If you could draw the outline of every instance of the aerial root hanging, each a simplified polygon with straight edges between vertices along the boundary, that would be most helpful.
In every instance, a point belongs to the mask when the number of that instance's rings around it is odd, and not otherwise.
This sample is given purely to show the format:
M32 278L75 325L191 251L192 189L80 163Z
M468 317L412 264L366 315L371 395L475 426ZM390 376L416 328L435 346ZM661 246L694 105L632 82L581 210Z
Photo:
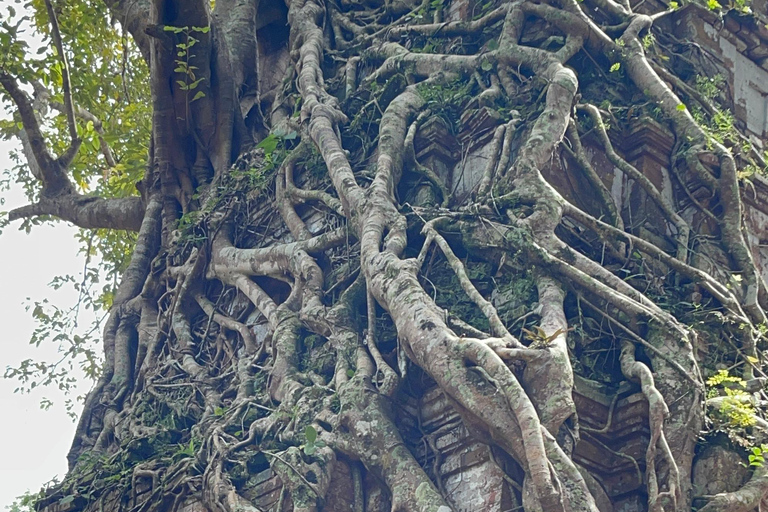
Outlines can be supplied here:
M690 226L676 211L672 204L644 174L616 153L608 135L599 110L593 104L577 105L579 110L587 113L592 121L609 160L624 173L636 181L646 192L662 211L669 221L673 223L677 229L678 233L677 239L678 245L677 258L685 264L687 260L687 249L690 233Z
M477 189L477 197L482 198L489 192L494 175L498 172L497 169L500 159L501 144L504 139L504 135L508 127L502 124L496 128L490 145L491 158L487 163L480 182Z
M377 345L376 328L376 302L370 291L367 291L366 296L368 323L368 327L364 342L374 361L376 366L376 373L380 372L383 377L383 381L378 387L379 392L385 396L392 397L396 391L400 381L399 377L389 364L385 361L380 352Z
M698 381L676 361L667 354L644 339L632 330L598 307L581 294L578 299L583 301L586 305L599 314L613 325L621 330L638 343L658 357L662 359L678 372L684 378L689 382L697 389L702 392L704 388L702 383Z
M420 164L417 159L415 152L414 141L419 127L431 113L428 109L421 112L409 127L404 142L404 161L416 172L423 175L433 186L437 187L441 195L441 202L439 203L441 207L447 207L451 197L450 192L441 178L437 176L433 170Z
M480 309L488 320L490 325L492 334L500 338L507 344L508 348L522 348L523 346L516 338L509 333L500 318L494 305L483 297L471 281L467 275L463 263L458 259L448 243L437 231L436 226L445 219L438 218L426 223L422 229L422 233L428 236L428 239L434 241L443 253L449 265L452 269L457 277L463 290L469 297Z
M526 474L534 493L544 510L562 511L564 495L560 494L552 481L557 478L557 473L550 470L550 463L547 453L545 434L546 430L541 424L533 404L517 379L501 359L484 344L476 341L465 340L460 349L467 360L481 368L505 399L521 431L521 438L525 453Z
M703 271L667 254L655 245L643 239L629 233L618 230L582 211L567 202L564 206L564 214L573 218L579 222L592 229L604 240L609 240L615 236L623 238L640 251L660 260L671 268L705 287L715 298L731 311L734 316L742 321L748 320L733 292Z
M324 205L332 211L343 217L343 211L342 206L339 200L328 193L321 190L308 190L297 187L294 183L295 160L293 159L287 164L280 167L285 173L285 194L296 204L302 204L311 201L316 201ZM293 152L298 152L298 146Z
M592 165L583 147L574 119L571 119L566 131L566 135L570 141L572 148L564 145L563 148L570 153L577 163L599 197L601 205L605 209L610 224L614 226L618 229L624 230L624 224L613 197Z
M201 291L193 295L197 303L209 317L213 321L223 327L240 334L243 340L247 354L255 354L257 350L256 342L249 328L245 325L237 321L230 317L217 312L213 303L205 297ZM263 344L258 349L260 353L263 349Z
M679 470L665 437L663 428L664 422L669 414L669 410L663 397L655 386L652 372L646 365L635 360L634 353L636 348L632 342L623 340L620 359L622 372L626 378L639 382L643 393L648 401L649 407L649 421L651 433L649 444L646 453L646 471L649 500L649 507L652 512L675 511L680 497L680 491ZM657 450L660 450L667 467L666 491L661 492L656 469L656 462Z

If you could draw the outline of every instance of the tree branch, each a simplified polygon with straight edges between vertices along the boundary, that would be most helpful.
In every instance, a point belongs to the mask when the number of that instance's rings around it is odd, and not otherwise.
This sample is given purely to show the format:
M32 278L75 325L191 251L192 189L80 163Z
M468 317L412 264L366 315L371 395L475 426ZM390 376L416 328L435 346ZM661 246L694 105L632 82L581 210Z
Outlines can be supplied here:
M21 90L14 77L0 70L0 83L6 90L17 106L32 153L41 171L44 185L53 185L58 183L63 188L70 185L57 165L53 156L47 147L30 99L25 92Z
M68 154L71 148L76 146L79 147L80 139L78 136L72 97L68 60L65 53L62 40L57 17L50 0L45 0L45 3L51 27L51 34L62 65L62 84L65 110L69 132L71 140L71 145L67 152Z
M147 0L104 0L104 2L112 13L120 22L123 28L129 32L144 58L145 62L150 63L150 42L146 30L150 16L150 2Z
M144 208L140 197L114 198L109 199L105 198L75 194L64 194L52 198L44 197L39 202L18 208L9 213L9 221L44 215L51 215L74 224L80 228L95 229L102 228L135 231L139 230L144 214Z

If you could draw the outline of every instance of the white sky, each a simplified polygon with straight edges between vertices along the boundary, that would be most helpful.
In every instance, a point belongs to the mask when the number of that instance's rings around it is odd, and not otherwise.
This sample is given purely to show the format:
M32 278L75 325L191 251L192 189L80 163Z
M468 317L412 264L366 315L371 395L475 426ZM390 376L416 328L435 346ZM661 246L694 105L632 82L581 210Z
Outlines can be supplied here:
M83 267L83 257L77 255L76 229L63 223L52 226L39 226L28 235L18 229L18 222L5 229L0 238L0 324L2 331L2 349L0 353L0 376L8 365L15 366L25 358L56 360L56 347L53 343L43 344L38 348L28 344L34 325L31 313L25 311L28 296L32 301L49 298L51 302L60 306L74 305L77 295L69 286L56 291L46 286L54 276L68 274L78 275ZM27 490L36 491L46 482L56 475L63 477L67 469L66 457L76 426L66 414L63 394L54 388L43 389L27 395L14 394L17 381L0 378L0 410L4 415L0 424L0 512ZM7 201L0 209L6 211L26 203L20 190L5 196ZM12 166L7 155L13 144L0 141L0 168L6 169ZM39 405L42 396L54 401L54 406L47 411L40 410Z

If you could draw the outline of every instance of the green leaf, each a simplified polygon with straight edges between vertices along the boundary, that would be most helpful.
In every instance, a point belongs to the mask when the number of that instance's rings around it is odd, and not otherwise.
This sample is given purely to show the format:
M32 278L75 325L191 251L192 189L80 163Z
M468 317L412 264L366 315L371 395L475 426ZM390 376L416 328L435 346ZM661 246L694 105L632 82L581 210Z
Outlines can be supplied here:
M56 84L60 86L62 85L62 68L60 63L57 62L51 66L50 71L50 78L51 82Z
M206 96L204 92L202 91L198 91L195 95L190 102L191 103L200 99Z
M355 371L351 369L348 369L346 373L349 378L353 378L355 374Z
M210 27L209 26L201 27L197 27L193 26L192 28L191 26L191 30L195 32L206 33L208 33L210 29Z
M722 5L716 0L708 0L707 3L707 7L711 10L716 10L722 8Z
M679 4L678 2L673 0L669 2L669 8L672 10L676 10L679 8Z
M308 443L310 444L314 444L317 439L317 435L318 435L316 430L313 426L309 425L308 424L305 428L305 437Z
M314 454L316 451L316 446L312 444L309 444L304 446L304 453L309 456Z
M677 105L676 108L679 111L685 111L687 108L685 104L681 103Z
M59 505L67 505L73 502L76 496L72 495L68 495L59 500Z
M493 39L489 41L487 47L489 50L493 51L499 48L499 44L497 40Z
M621 65L617 61L617 63L612 64L609 70L611 73L619 71Z
M188 87L191 90L195 89L205 78L204 77L199 79L198 79L190 83Z
M491 62L486 59L484 59L481 64L481 66L480 66L483 71L489 71L493 69L493 64L492 66Z
M267 156L274 152L278 145L278 138L274 134L270 134L264 139L255 147L262 148Z

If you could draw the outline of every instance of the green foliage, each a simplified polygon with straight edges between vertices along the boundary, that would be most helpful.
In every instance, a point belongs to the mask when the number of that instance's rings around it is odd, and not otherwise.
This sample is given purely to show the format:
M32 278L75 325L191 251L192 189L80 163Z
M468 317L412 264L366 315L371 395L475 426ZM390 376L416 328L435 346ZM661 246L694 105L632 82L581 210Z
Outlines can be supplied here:
M751 9L752 0L728 0L725 6L716 0L697 0L704 6L711 11L722 11L723 14L729 11L735 11L740 15L748 15L752 13L752 7Z
M45 342L57 343L61 357L52 362L30 359L22 360L17 367L7 367L3 377L20 381L16 392L30 392L38 387L52 385L66 394L76 387L76 381L73 370L77 366L91 379L96 380L101 372L101 356L97 341L99 333L98 324L85 333L78 333L76 321L77 316L76 311L58 308L46 299L26 306L36 323L30 343L38 347ZM55 280L53 286L60 286L73 280L72 275ZM69 415L74 419L74 401L68 400L65 405ZM45 400L40 406L45 409L50 408L50 403ZM87 303L87 299L82 299L80 304ZM81 286L75 282L76 287ZM90 307L95 307L91 302Z
M716 74L715 76L711 77L703 75L697 75L695 87L697 91L710 100L715 100L719 95L725 85L725 78L720 74Z
M38 500L44 496L44 490L34 493L27 491L22 495L17 497L11 504L5 507L6 511L11 512L35 512L35 505ZM48 484L55 484L55 481Z
M113 21L105 3L94 0L56 3L63 43L70 65L73 98L76 106L86 109L102 123L99 130L91 120L77 119L77 129L83 143L68 171L78 191L110 198L137 195L135 184L144 175L151 127L151 106L148 71L140 53L131 39ZM57 276L52 283L53 287L72 286L79 297L77 304L67 308L55 308L44 301L35 302L29 309L37 323L31 342L36 345L49 341L59 345L62 359L53 363L33 360L24 361L16 368L7 370L6 376L20 379L19 391L27 391L37 386L52 385L66 391L72 390L71 368L79 365L90 378L98 378L101 362L96 342L100 328L99 324L77 328L79 313L86 310L103 311L111 305L115 287L130 258L136 235L106 230L81 230L77 237L86 256L86 265L82 276ZM33 80L39 81L50 93L52 101L63 102L62 65L53 48L46 9L42 1L36 0L27 5L23 13L17 13L11 5L0 11L0 68L16 77L27 90ZM0 193L12 186L22 187L29 201L34 203L40 195L40 183L29 173L25 159L15 151L12 167L0 170ZM41 116L43 131L48 145L55 154L61 154L70 144L65 115L51 110L48 115ZM10 116L0 121L0 138L15 137L22 128L10 99L0 87L0 99ZM39 49L30 48L22 38L31 33L43 40ZM116 165L109 166L101 148L102 139L110 147ZM28 231L36 225L51 221L44 217L22 222L21 227Z
M697 77L695 86L697 90L714 104L719 107L711 117L706 116L702 109L695 105L691 110L694 119L705 131L712 138L709 142L710 146L715 141L728 147L735 147L734 152L738 153L741 160L737 174L740 179L748 180L755 174L768 174L768 170L752 156L757 150L750 141L742 137L736 125L735 117L731 111L718 105L719 95L726 81L720 74L713 77ZM768 152L764 152L764 159L768 156Z
M0 48L4 48L0 55L0 69L18 73L19 68L15 65L22 62L29 47L25 41L19 38L20 33L23 32L22 24L29 19L27 16L18 17L15 9L11 6L7 6L8 13L7 15L0 11Z
M717 390L713 388L727 384L735 384L744 387L744 380L735 376L731 376L727 370L720 370L715 374L706 380L706 385L711 388L709 391L709 396L717 396Z
M449 82L433 82L421 84L416 88L424 100L428 109L446 121L447 125L454 134L458 132L460 120L466 103L471 99L472 87L472 80L456 79ZM493 67L490 61L484 59L483 64L489 70Z
M716 374L707 379L706 383L708 388L707 398L725 397L719 409L714 412L714 419L727 427L743 429L754 425L756 411L754 406L749 400L750 396L744 389L746 385L743 379L730 375L727 370L719 370Z
M736 0L732 1L729 1L728 6L729 9L733 9L737 11L743 15L747 15L752 13L751 0Z
M174 60L176 67L173 72L179 73L184 76L184 80L176 80L177 84L182 91L186 91L188 105L206 96L203 91L198 91L190 100L189 95L190 91L194 91L205 79L205 77L198 78L194 72L200 68L191 64L191 60L196 56L190 50L201 41L192 35L196 33L201 34L206 34L210 31L210 27L191 27L185 26L181 27L169 26L164 26L162 30L183 36L184 40L176 44L177 52L177 58Z
M765 454L768 453L768 445L764 444L752 447L748 455L749 465L751 467L762 467L765 462Z
M186 458L195 457L197 450L197 446L193 437L188 444L179 444L177 451L173 454L173 458L178 460Z
M302 446L303 451L306 455L310 456L314 454L318 448L321 448L326 446L325 442L318 438L318 434L315 428L311 425L307 425L304 430L305 442Z

